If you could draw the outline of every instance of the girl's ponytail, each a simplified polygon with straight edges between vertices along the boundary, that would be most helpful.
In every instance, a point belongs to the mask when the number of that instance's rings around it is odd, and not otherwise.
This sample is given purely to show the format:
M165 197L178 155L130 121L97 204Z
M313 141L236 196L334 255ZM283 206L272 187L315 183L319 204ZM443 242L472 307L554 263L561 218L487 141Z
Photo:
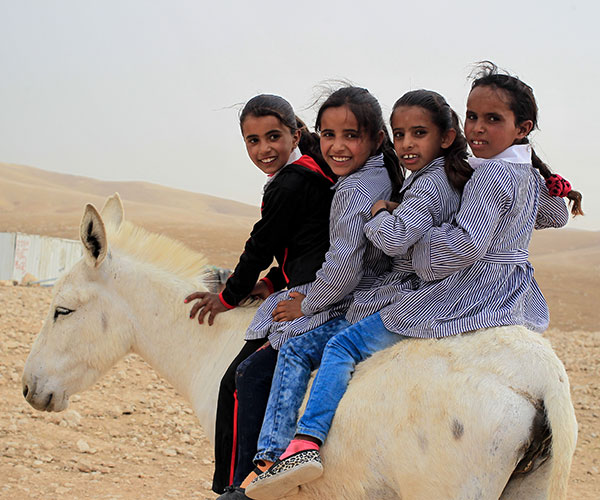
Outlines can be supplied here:
M451 113L452 127L456 132L456 136L452 144L444 150L445 162L445 171L451 185L461 192L463 191L465 185L472 175L473 171L467 160L468 157L467 148L468 143L461 129L459 118L455 111L448 107Z
M380 148L379 149L384 158L384 164L387 170L392 186L392 193L390 201L399 202L400 200L400 189L402 186L404 179L404 173L401 168L399 160L388 133L387 128L384 128L384 139Z
M571 189L565 197L569 200L572 216L584 215L582 208L582 195L580 192ZM537 155L532 147L531 149L532 153L532 166L537 169L544 178L546 180L548 180L552 174L549 168Z

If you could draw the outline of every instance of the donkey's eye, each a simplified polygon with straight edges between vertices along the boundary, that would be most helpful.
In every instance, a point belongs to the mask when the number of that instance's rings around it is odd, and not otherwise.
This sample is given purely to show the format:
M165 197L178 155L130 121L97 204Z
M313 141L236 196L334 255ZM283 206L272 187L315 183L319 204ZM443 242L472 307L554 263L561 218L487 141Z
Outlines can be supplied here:
M75 311L64 307L62 307L59 306L55 308L54 315L54 320L55 322L59 315L67 315Z

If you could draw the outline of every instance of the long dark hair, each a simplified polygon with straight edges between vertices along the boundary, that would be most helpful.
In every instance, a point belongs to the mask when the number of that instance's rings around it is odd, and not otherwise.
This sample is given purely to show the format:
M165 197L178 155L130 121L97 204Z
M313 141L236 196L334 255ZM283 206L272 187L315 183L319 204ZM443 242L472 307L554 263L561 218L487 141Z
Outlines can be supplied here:
M502 71L491 61L481 61L472 76L471 90L477 87L486 86L503 90L509 99L509 107L515 116L515 124L518 125L529 119L533 124L532 130L538 128L538 107L531 87L516 77ZM581 203L583 194L572 189L567 196L571 203L571 212L574 216L583 214ZM532 164L540 173L547 180L552 173L549 166L540 159L532 148ZM525 137L518 142L521 144L529 144L529 139Z
M246 103L239 116L240 128L243 128L243 123L248 116L258 117L269 116L274 116L286 127L294 134L300 129L301 134L298 146L301 152L312 157L318 164L327 176L333 179L337 178L323 158L321 152L318 134L309 131L306 125L300 118L296 116L290 103L280 96L269 94L261 94L252 98Z
M458 116L451 108L443 96L433 91L422 89L408 92L396 101L393 107L392 115L400 107L417 106L429 112L430 116L442 135L452 129L456 132L456 136L452 144L447 148L442 150L445 161L445 171L449 181L456 189L462 192L464 186L471 176L473 171L468 162L467 142L461 128Z
M404 171L399 162L384 121L381 108L376 98L366 89L353 86L347 86L334 91L323 103L320 107L317 115L315 129L320 132L322 116L326 109L347 106L356 118L360 131L365 133L370 140L377 144L379 132L383 131L384 139L380 147L374 153L383 153L385 166L388 172L392 185L393 196L397 196L404 178Z

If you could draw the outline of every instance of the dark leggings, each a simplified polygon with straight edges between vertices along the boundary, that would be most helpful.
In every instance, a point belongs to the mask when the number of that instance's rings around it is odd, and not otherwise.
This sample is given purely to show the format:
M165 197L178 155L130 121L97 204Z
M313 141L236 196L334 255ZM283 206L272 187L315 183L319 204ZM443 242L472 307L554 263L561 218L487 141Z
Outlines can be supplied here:
M245 345L227 369L220 384L217 407L215 433L215 469L212 490L217 493L223 493L225 487L232 484L239 486L243 480L254 468L252 461L257 451L257 442L265 412L278 353L269 345L265 345L266 339L248 340Z

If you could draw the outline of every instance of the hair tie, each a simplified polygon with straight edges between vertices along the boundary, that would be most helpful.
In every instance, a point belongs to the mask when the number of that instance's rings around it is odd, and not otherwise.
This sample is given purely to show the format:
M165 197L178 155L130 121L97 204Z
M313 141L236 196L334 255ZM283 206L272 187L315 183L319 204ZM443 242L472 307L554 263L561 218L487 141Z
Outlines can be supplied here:
M568 181L557 174L551 174L546 180L546 185L551 196L565 197L569 194L572 189L571 185Z

